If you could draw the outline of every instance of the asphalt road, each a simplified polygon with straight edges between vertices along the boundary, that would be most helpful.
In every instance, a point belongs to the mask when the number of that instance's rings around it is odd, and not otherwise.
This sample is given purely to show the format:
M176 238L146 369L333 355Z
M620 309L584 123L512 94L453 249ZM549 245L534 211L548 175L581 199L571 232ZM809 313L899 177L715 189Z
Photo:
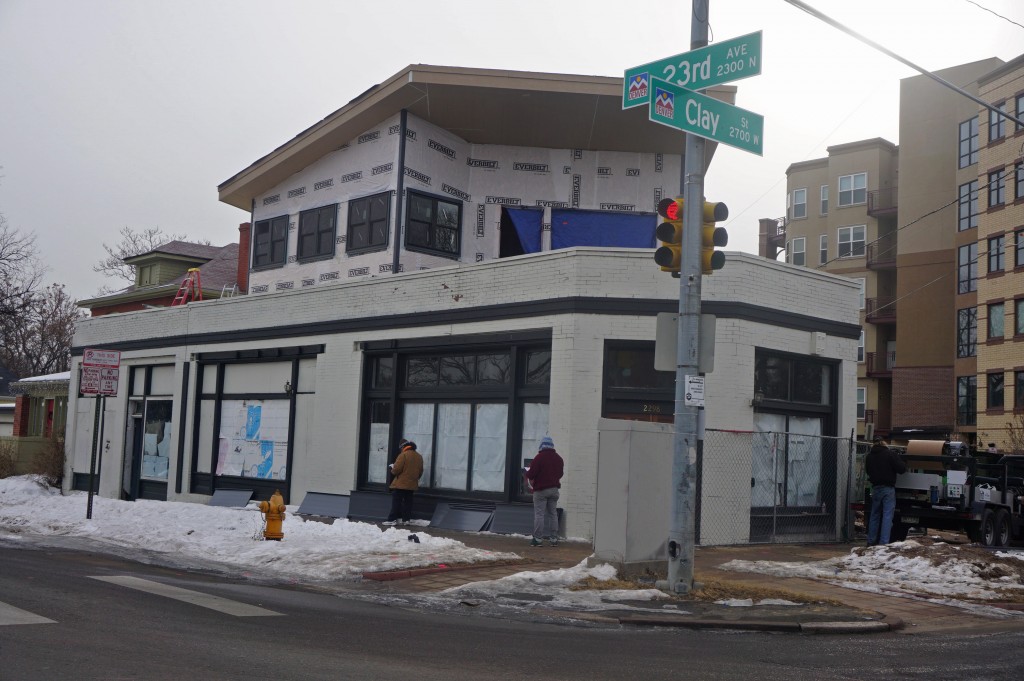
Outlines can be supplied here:
M363 598L306 590L298 586L257 584L220 575L147 565L109 555L64 549L36 548L0 542L0 681L161 679L240 680L388 679L422 681L462 679L639 679L713 679L755 681L806 679L1024 679L1024 634L935 636L898 634L858 636L819 636L582 626L480 616L472 611L412 607L407 601Z

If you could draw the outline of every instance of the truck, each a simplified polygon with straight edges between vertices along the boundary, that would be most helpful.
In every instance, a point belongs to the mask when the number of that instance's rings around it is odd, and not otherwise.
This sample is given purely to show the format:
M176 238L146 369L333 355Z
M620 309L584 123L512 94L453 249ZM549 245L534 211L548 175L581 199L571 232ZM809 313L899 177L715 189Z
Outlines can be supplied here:
M910 440L905 447L892 446L907 465L907 471L896 478L896 505L890 537L892 541L904 541L912 528L963 531L972 541L988 547L1008 547L1015 541L1024 540L1024 455L996 455L974 451L962 443L945 441ZM864 508L869 512L871 502L868 496Z

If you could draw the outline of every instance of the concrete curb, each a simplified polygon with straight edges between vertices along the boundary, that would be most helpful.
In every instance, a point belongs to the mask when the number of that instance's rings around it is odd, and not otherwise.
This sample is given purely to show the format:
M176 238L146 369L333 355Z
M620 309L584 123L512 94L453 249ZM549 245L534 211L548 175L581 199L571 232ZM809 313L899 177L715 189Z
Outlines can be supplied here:
M526 561L521 562L515 561L497 561L492 563L468 563L398 570L375 572L370 571L361 573L363 579L375 581L391 581L405 579L443 572L462 571L510 565L526 564Z
M625 625L675 627L697 629L714 629L815 634L863 634L895 631L904 627L901 619L888 617L883 620L862 621L800 622L790 622L751 620L714 620L664 616L628 615L617 618L619 623Z

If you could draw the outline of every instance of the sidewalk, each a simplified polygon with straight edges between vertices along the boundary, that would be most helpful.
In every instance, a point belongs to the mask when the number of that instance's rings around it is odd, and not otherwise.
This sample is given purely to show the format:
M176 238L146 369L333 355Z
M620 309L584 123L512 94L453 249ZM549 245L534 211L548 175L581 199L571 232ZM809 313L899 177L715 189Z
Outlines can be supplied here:
M791 545L775 544L721 547L697 547L695 553L695 573L708 579L731 583L782 589L820 598L827 603L742 607L682 600L674 601L666 607L666 601L609 602L607 609L596 612L567 612L546 607L543 599L536 599L534 610L539 615L641 626L651 625L819 633L867 633L891 631L910 633L961 631L980 633L1024 630L1024 618L997 619L973 614L963 609L895 594L882 594L851 589L819 581L721 570L721 565L735 559L787 562L819 561L849 553L853 544ZM430 535L450 537L475 548L519 554L520 560L465 566L451 566L404 573L364 573L362 587L384 593L427 594L478 582L497 579L525 571L543 571L576 566L592 554L590 542L562 542L558 547L528 547L526 538L484 533L468 533L425 528ZM527 595L519 596L524 600L533 600Z

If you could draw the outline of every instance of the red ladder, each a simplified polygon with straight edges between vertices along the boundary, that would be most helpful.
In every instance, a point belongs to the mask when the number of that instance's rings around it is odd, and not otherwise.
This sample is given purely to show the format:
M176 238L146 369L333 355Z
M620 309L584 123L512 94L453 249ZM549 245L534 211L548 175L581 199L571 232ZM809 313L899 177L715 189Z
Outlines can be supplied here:
M200 272L198 268L190 268L182 282L170 306L175 306L187 304L191 300L202 301L202 292L200 280Z

